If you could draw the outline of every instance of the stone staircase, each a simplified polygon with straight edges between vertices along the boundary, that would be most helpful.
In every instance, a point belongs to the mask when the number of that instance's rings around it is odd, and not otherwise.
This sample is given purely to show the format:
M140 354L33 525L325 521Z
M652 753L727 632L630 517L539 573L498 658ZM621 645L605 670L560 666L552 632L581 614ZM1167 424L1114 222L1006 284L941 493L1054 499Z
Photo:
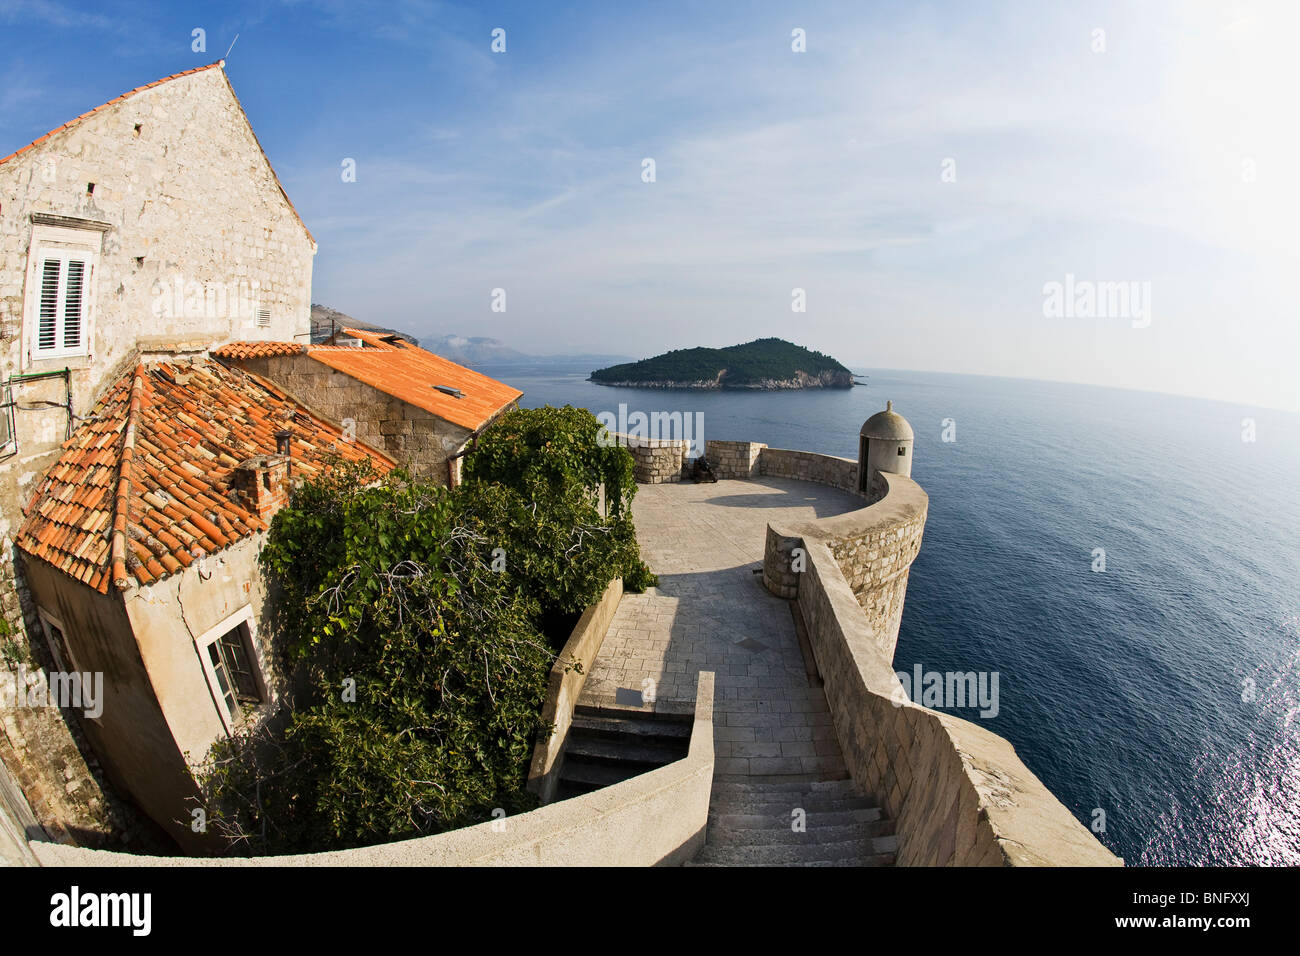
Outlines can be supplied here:
M895 861L897 842L892 822L854 790L851 779L829 780L796 775L757 779L753 777L715 777L705 846L689 866L891 866ZM803 830L796 830L797 810L802 810Z
M636 710L599 707L580 704L576 707L565 745L564 758L556 793L556 800L568 799L619 782L684 758L687 754L693 719L691 715L661 714Z

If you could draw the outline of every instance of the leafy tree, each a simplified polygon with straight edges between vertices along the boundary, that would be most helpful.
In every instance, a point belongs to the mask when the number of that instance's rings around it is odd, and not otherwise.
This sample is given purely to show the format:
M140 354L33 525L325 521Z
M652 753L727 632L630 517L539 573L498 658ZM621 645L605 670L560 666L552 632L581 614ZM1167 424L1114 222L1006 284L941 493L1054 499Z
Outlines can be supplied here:
M658 581L641 559L631 516L631 503L636 491L633 459L628 449L607 440L603 426L589 411L569 406L511 410L487 430L467 459L465 477L467 485L504 484L527 499L533 520L498 526L522 529L525 563L517 569L549 618L558 613L580 611L595 601L613 576L621 576L627 589L640 592ZM610 517L603 519L596 506L597 490L603 484Z
M618 516L628 509L635 492L634 463L627 449L604 439L602 424L589 411L567 405L561 408L549 406L533 409L513 409L492 425L479 439L465 466L465 481L504 484L531 496L545 495L566 488L577 488L594 498L598 488L603 483L611 515Z
M216 824L234 847L257 852L288 852L352 846L438 831L488 819L497 806L511 813L534 805L524 786L553 654L536 627L537 605L511 578L492 569L490 541L455 514L455 495L398 474L366 485L361 471L344 469L309 485L276 517L263 555L281 606L281 645L286 665L297 663L296 690L280 717L217 746L210 756L205 795ZM483 489L483 497L510 496L509 489Z

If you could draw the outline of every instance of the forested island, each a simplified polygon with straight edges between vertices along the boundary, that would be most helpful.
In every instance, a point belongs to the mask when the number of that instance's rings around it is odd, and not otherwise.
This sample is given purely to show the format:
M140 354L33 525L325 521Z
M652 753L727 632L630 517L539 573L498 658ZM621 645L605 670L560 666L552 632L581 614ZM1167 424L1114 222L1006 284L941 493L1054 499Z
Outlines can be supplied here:
M674 350L641 361L616 365L592 372L590 380L602 385L655 388L774 390L808 388L849 388L854 384L851 371L835 359L778 338L765 338L744 344L721 348L697 348Z

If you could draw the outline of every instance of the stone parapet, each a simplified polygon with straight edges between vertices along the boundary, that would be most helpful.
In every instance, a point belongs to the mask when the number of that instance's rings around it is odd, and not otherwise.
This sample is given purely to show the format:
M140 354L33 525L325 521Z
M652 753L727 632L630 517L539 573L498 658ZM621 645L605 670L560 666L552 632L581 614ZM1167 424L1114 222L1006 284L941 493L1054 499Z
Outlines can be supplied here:
M828 546L814 539L806 541L809 570L800 576L798 603L822 678L845 764L859 789L875 798L895 822L899 841L898 864L917 866L1109 866L1122 865L1026 767L1008 741L974 723L910 703L882 647L887 644L858 609L858 603Z
M801 451L774 449L764 446L758 460L758 473L765 476L780 477L816 482L855 493L857 489L858 464L856 460Z
M693 858L704 843L714 768L714 672L700 672L690 742L686 758L613 785L519 815L431 836L359 848L310 854L232 859L141 856L50 844L31 844L32 851L43 866L258 867L301 866L630 866L679 865Z
M768 525L763 581L773 593L796 600L819 671L846 766L858 788L875 799L896 822L899 843L898 862L903 865L1122 865L1022 763L1010 742L971 722L909 702L892 664L910 567L918 552L929 504L924 491L907 476L878 474L878 502L838 516L786 526ZM823 466L830 476L843 475L833 458ZM799 465L816 472L818 464Z
M714 474L720 479L750 479L760 474L758 464L760 456L767 448L767 444L735 441L706 441L705 456L713 467Z
M650 439L610 432L611 436L620 444L628 448L634 458L635 480L641 483L654 484L680 481L685 469L689 444L687 440L669 439Z

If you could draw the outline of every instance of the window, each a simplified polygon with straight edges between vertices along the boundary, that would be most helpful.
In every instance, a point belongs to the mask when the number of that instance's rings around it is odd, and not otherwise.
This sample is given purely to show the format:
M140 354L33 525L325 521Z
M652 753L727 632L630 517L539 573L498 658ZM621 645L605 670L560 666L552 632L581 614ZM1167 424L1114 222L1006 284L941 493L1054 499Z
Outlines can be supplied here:
M55 670L61 673L68 673L81 671L72 655L65 636L65 630L61 622L42 608L37 608L38 615L46 641L55 665Z
M239 703L259 704L261 700L256 677L248 650L248 629L246 623L241 623L208 645L207 650L219 691L231 716L240 713Z
M0 389L0 454L10 453L16 451L14 412L15 405L11 386L5 384Z
M901 445L898 449L897 454L900 458L906 455L906 447Z
M195 639L195 644L219 717L228 733L235 732L237 722L247 708L258 706L267 700L267 690L261 674L251 607L247 605Z
M25 365L45 360L64 362L73 357L90 357L97 267L105 224L53 215L33 214L33 229L29 250L23 330Z
M257 312L257 318L256 323L258 327L269 327L271 324L271 314L270 310L264 309L259 309Z
M87 351L85 318L90 274L90 257L83 253L43 251L40 257L40 274L38 324L36 336L35 351L37 357L83 354Z

